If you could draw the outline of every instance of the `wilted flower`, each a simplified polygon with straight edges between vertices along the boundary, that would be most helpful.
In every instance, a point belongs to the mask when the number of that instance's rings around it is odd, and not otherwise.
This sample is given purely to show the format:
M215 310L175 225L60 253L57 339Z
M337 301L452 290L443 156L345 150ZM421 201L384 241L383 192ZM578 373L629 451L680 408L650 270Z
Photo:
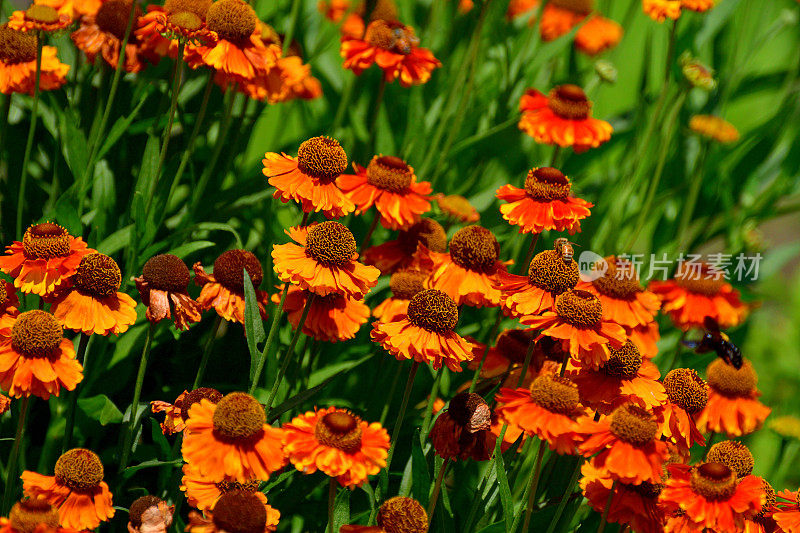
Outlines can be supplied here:
M480 395L473 393L460 393L451 400L447 409L438 416L430 432L430 436L436 455L446 459L470 459L481 461L490 459L494 450L496 437L491 432L491 424L492 412L485 400Z
M188 329L190 323L199 322L201 317L199 304L188 295L189 271L185 263L177 256L170 254L160 254L151 258L145 263L141 276L134 279L143 303L147 307L146 318L153 323L157 323L164 319L173 316L176 327L183 330Z
M132 503L129 509L129 521L127 527L129 533L166 533L173 522L174 506L170 506L162 499L151 495L147 495L139 498Z

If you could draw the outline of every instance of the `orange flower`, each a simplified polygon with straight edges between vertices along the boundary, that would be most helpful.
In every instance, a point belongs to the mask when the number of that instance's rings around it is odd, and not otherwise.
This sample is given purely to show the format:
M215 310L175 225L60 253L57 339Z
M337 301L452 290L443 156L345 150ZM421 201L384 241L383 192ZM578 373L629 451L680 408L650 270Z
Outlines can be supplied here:
M230 489L220 496L211 510L206 511L202 514L190 510L189 522L185 530L192 533L226 533L239 531L252 532L276 532L281 513L266 503L266 497L258 491L235 489Z
M738 140L740 136L738 130L730 123L719 117L708 115L693 115L690 120L689 126L691 130L703 136L724 144L732 143Z
M474 358L469 365L469 370L477 370L483 358L484 359L480 377L489 381L499 377L505 378L501 386L510 387L515 387L518 382L523 364L530 344L534 344L530 363L525 377L521 386L528 386L537 376L545 374L558 374L561 366L566 357L562 351L560 342L555 341L549 337L544 337L535 342L535 331L531 329L512 329L503 331L497 338L495 344L486 351L486 345L475 343Z
M168 56L173 59L177 59L179 48L179 40L197 45L214 46L217 40L217 35L209 30L204 22L211 2L206 0L194 1L170 0L163 5L147 5L147 13L138 19L134 35L140 43L141 53L154 63L158 63L161 57ZM184 53L185 59L188 54Z
M709 388L709 398L705 409L698 415L697 424L702 431L712 431L718 433L723 433L729 437L746 435L759 429L772 410L757 400L761 393L756 389L757 375L750 362L745 360L742 367L738 370L721 359L716 359L707 367L707 376Z
M693 466L674 464L669 466L670 477L666 482L660 496L660 501L667 511L682 511L697 532L707 528L713 531L743 531L744 519L759 512L767 499L760 479L754 476L747 476L737 481L736 473L729 467L717 462L708 462Z
M7 315L16 316L19 312L19 302L15 287L10 282L0 279L0 316Z
M52 395L58 396L61 388L72 391L83 378L81 364L77 361L73 343L63 337L63 328L52 314L39 310L23 312L20 316L0 315L0 387L14 397L18 398L34 395L46 400Z
M71 38L77 47L85 53L90 62L94 63L96 57L99 53L111 68L116 69L119 59L120 52L131 10L131 3L127 0L106 0L101 2L97 11L81 18L80 28L71 34ZM126 72L138 72L142 70L143 64L140 60L140 45L132 33L125 49L125 58L123 67ZM133 28L137 27L141 12L137 6Z
M668 18L674 20L679 19L681 12L681 0L642 0L642 5L644 13L654 20L660 23Z
M325 409L310 411L296 417L283 426L285 432L284 441L284 452L292 464L300 471L306 474L312 474L318 470L331 477L335 477L343 487L353 488L360 486L367 481L368 476L377 474L386 464L386 459L390 443L388 434L380 423L368 423L353 415L348 411L334 407Z
M21 476L25 495L32 498L42 498L58 509L59 523L64 527L77 530L94 529L114 516L115 510L112 504L112 495L107 484L103 481L104 469L98 455L88 449L76 448L63 453L56 463L53 476L47 476L26 470Z
M496 398L498 405L496 409L497 415L511 427L517 427L529 435L534 435L547 442L550 448L559 454L575 454L578 446L583 440L579 427L579 419L585 415L585 410L580 404L579 392L576 384L566 377L546 375L535 378L529 388L501 388Z
M655 320L646 325L642 325L631 328L625 328L629 339L638 347L643 356L649 359L653 359L658 353L658 348L657 343L660 338L659 325Z
M319 0L317 6L319 11L329 20L333 22L340 22L350 10L351 4L350 0Z
M520 16L532 11L539 6L541 0L510 0L506 12L506 17L508 20L512 20ZM533 24L533 14L529 20L529 24Z
M46 5L55 8L58 12L70 15L73 19L82 16L96 13L100 6L101 0L37 0L33 3L40 5Z
M0 415L1 415L9 411L12 402L10 398L2 394L0 394Z
M299 146L297 159L282 153L267 152L262 162L264 166L262 172L268 179L268 184L277 188L273 196L284 202L294 201L300 203L304 212L323 212L327 218L339 218L348 214L355 210L355 204L336 186L336 179L347 168L347 155L337 140L326 137L314 137L305 141Z
M268 425L263 407L254 397L242 392L235 392L224 396L216 405L205 398L190 407L183 438L182 451L184 460L205 477L220 480L228 478L240 482L246 482L252 479L268 479L271 473L284 467L285 461L281 448L282 430Z
M392 274L390 278L390 289L393 296L386 299L372 310L372 315L377 318L382 322L393 322L403 316L407 315L409 303L412 297L424 289L424 283L428 274L417 270L400 270Z
M663 475L663 466L669 457L669 452L665 443L657 439L658 422L651 412L630 403L617 407L611 414L597 422L587 419L582 420L581 432L587 435L586 441L580 447L580 452L586 457L594 456L591 463L594 467L605 469L612 478L623 483L637 485L644 482L655 483L661 482Z
M24 498L13 505L8 518L0 517L0 533L78 533L73 530L60 527L58 513L47 500L38 498Z
M378 526L343 525L338 533L428 533L428 516L421 504L412 498L398 496L386 500L379 508L376 519Z
M609 359L611 348L619 349L625 342L626 338L623 326L603 319L603 308L599 299L590 292L572 289L557 296L553 307L554 311L548 311L537 317L523 317L521 322L536 329L542 330L540 336L548 336L562 341L562 346L573 358L578 359L587 365L598 368Z
M391 82L399 78L401 85L405 87L426 83L430 78L431 72L442 65L428 49L418 47L419 40L412 28L396 21L388 21L379 19L368 23L362 38L343 35L340 53L344 61L343 67L351 70L358 75L375 63L384 71L384 81Z
M687 457L690 449L696 442L702 446L706 443L694 420L694 416L704 409L708 401L708 388L705 382L691 369L680 368L672 370L664 377L663 384L669 400L658 413L661 423L660 432L663 438L672 444L677 446L679 453Z
M445 230L438 222L428 218L423 218L418 222L414 224L409 228L400 231L396 240L388 241L382 244L371 247L364 251L364 264L373 265L380 269L382 273L390 273L400 269L415 268L419 266L418 244L422 244L427 249L438 253L445 252L447 245L447 238Z
M184 262L177 256L170 254L160 254L149 259L143 267L142 276L134 279L143 303L147 307L146 318L153 323L157 323L166 318L170 318L174 314L175 325L178 329L187 330L189 323L201 321L200 306L188 295L189 271ZM173 312L170 307L175 307Z
M340 223L333 221L328 221L304 227L295 227L286 232L299 245L291 243L280 245L274 245L272 254L275 270L282 281L289 282L320 296L335 294L361 300L365 295L377 282L380 272L377 268L364 265L357 261L356 242L350 230Z
M623 37L623 29L621 25L614 21L598 15L590 17L588 21L579 29L575 36L575 45L579 51L592 56L596 55L611 49L617 46Z
M483 461L491 458L495 445L496 438L490 430L492 414L488 405L480 395L473 393L460 393L451 400L448 408L438 416L430 432L430 438L436 454L445 459L454 459Z
M343 174L337 178L336 183L356 206L355 214L359 215L374 205L380 215L380 221L383 226L390 229L407 228L420 220L420 215L430 210L428 195L432 192L429 182L418 182L413 168L401 159L393 156L375 155L366 168L354 163L355 175Z
M458 195L444 195L440 193L433 197L441 211L451 219L455 220L462 223L477 223L480 219L480 215L476 209L465 197Z
M611 523L629 524L638 533L663 533L664 515L658 503L658 497L662 489L662 485L645 482L636 485L617 482L614 487L614 479L606 470L596 467L591 463L584 463L581 467L581 475L580 486L584 495L593 509L598 513L602 513L606 507L613 486L614 494L609 505L607 520Z
M499 306L501 302L501 292L497 287L500 278L506 270L505 264L498 260L500 248L495 236L489 230L479 226L467 226L456 232L450 241L449 253L438 253L427 250L424 246L420 247L420 263L432 271L427 285L431 288L443 291L455 300L457 304L477 307L492 306Z
M311 68L308 64L304 64L301 57L290 48L286 57L279 57L271 68L263 75L257 77L251 82L241 82L240 90L252 98L260 100L266 99L270 104L288 101L297 98L307 100L318 98L322 95L322 89L320 81L311 75ZM268 44L262 31L261 38L265 44Z
M0 256L0 270L14 278L14 285L24 293L32 293L41 296L49 295L68 278L74 274L83 256L93 252L80 237L74 238L62 227L50 222L30 226L25 232L22 242L16 241L6 248L6 256Z
M201 308L205 310L212 308L225 320L244 323L245 300L244 295L244 273L246 269L256 291L256 297L262 319L266 319L266 306L269 297L268 292L257 290L263 279L263 270L260 263L254 254L246 250L235 249L226 251L215 260L213 274L207 274L199 262L194 264L195 283L203 287L197 301Z
M175 401L174 405L167 402L159 401L150 401L151 410L154 414L163 412L166 413L164 421L160 424L163 434L169 435L181 432L185 429L185 423L188 418L188 412L190 407L204 398L215 404L224 396L220 392L212 388L201 387L190 391L183 391Z
M704 318L708 317L716 321L722 330L740 324L748 312L748 306L741 302L739 292L723 279L722 273L707 263L684 261L679 264L677 272L673 279L665 281L652 280L648 288L660 297L663 304L662 308L670 317L675 325L685 331L692 328L704 328Z
M629 339L620 349L611 348L609 358L599 370L595 370L592 365L585 366L582 362L576 371L568 372L569 376L578 386L583 404L604 414L609 414L615 406L626 401L631 401L651 410L661 406L667 401L667 395L663 385L657 381L660 376L659 370L652 362L643 358L636 346Z
M14 11L8 21L8 28L25 32L30 31L38 31L50 33L65 29L72 23L72 19L70 15L66 13L60 13L53 7L34 3L25 11Z
M549 167L532 168L528 173L523 190L510 184L500 187L496 193L497 198L507 203L500 205L500 212L510 224L520 227L519 233L540 233L545 230L566 231L572 234L580 230L580 221L590 215L591 203L576 197L570 196L571 184L568 178L557 169Z
M544 8L541 19L540 30L543 41L551 41L569 33L576 26L580 24L594 9L592 1L582 0L550 0ZM590 55L594 55L616 46L622 38L623 31L620 25L613 21L597 15L592 15L584 25L579 28L575 36L575 44L578 50Z
M781 531L785 533L800 533L800 491L795 491L785 490L778 493L778 497L785 501L777 501L776 508L771 517L777 524Z
M461 363L473 359L472 345L454 331L458 318L458 306L446 293L433 289L426 289L414 295L409 303L407 315L399 315L395 321L383 323L375 322L371 335L372 340L380 345L399 360L412 359L421 363L431 363L434 370L438 370L443 362L452 372L461 372Z
M361 301L334 293L323 296L316 296L312 302L303 326L303 333L320 341L334 343L354 338L361 326L366 323L370 315L370 308ZM296 286L289 286L289 291L284 304L284 309L287 313L289 321L296 330L302 316L310 291L301 289ZM282 291L272 296L272 302L279 304Z
M576 153L584 152L590 148L596 148L610 139L613 129L609 123L591 117L591 103L582 89L577 86L568 84L555 87L548 96L530 88L520 100L520 110L522 114L518 127L532 137L539 143L573 148Z
M136 302L126 294L118 291L121 284L121 271L116 262L109 256L95 252L82 257L74 275L70 278L71 286L59 290L49 298L53 315L67 328L87 334L120 335L136 322L137 314L135 310Z

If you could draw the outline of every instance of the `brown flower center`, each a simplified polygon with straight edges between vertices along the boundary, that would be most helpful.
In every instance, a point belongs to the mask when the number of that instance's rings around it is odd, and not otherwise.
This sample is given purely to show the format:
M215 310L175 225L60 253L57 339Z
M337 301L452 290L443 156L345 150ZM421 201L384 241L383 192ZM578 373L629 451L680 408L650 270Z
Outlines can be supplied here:
M1 279L0 282L0 307L4 306L8 301L8 295L5 284Z
M609 358L601 369L603 373L609 376L624 379L630 379L636 376L641 366L643 358L638 349L629 339L621 348L617 349L610 347L609 349L610 353Z
M596 290L602 294L611 298L622 300L633 300L637 294L643 291L639 281L639 277L633 264L627 261L610 256L605 259L605 264L607 268L604 274L593 281L593 285ZM599 266L599 263L593 266L593 269Z
M15 30L7 27L7 25L0 25L0 61L7 64L12 64L25 63L35 61L36 57L36 40L34 36L28 33Z
M567 415L572 414L579 405L580 398L577 385L568 378L561 376L554 376L545 374L538 377L531 383L530 390L531 399L537 404L546 409L552 412Z
M703 263L681 263L675 276L675 280L678 285L691 292L708 296L716 296L725 283L724 279L721 272L715 272L710 265Z
M602 305L599 299L593 294L586 291L572 289L557 296L555 302L555 308L556 312L560 318L572 325L579 328L591 328L598 325L602 317Z
M726 440L715 444L710 448L706 456L706 461L720 463L727 466L735 472L738 478L742 478L752 473L754 466L754 458L748 447L739 441Z
M167 20L170 25L180 30L188 32L198 31L202 26L202 19L194 13L183 11L185 12L179 12L168 15Z
M256 479L245 482L241 482L229 480L226 480L215 483L215 486L223 493L239 490L251 493L255 493L260 487L261 481Z
M213 425L215 433L225 439L235 442L247 441L260 434L266 421L266 415L262 406L255 398L248 394L241 392L233 392L223 397L216 405L213 417Z
M532 168L528 173L525 182L525 189L527 193L531 198L542 201L547 201L564 199L569 195L571 187L570 183L567 177L557 169L550 167Z
M255 289L259 287L263 279L263 270L259 261L253 253L246 250L237 249L227 251L222 254L215 260L213 273L215 280L228 289L239 294L243 293L244 287L244 272L246 268Z
M104 476L103 464L97 454L90 450L81 448L74 448L61 455L56 464L54 469L56 481L75 491L90 491L99 486Z
M441 225L437 222L428 218L423 218L406 230L400 230L398 237L398 242L403 248L407 255L415 254L418 243L421 243L427 248L432 251L440 253L445 252L447 245L447 240L446 233Z
M56 23L59 19L59 15L57 10L50 6L34 4L29 7L25 12L25 18L28 20L39 23L50 24Z
M412 182L413 176L413 169L404 161L398 157L390 156L379 156L375 155L371 160L366 169L367 182L375 187L396 193L405 192Z
M373 10L370 14L370 21L375 20L396 21L398 17L398 10L393 0L377 0L374 4Z
M184 12L192 13L201 19L205 19L208 10L212 4L212 0L166 0L164 4L165 11L169 14Z
M151 258L144 264L142 277L154 288L160 290L171 292L186 292L190 278L189 270L183 260L176 256L171 254L160 254Z
M117 38L123 41L130 16L131 6L131 2L126 0L108 0L101 3L98 11L95 17L95 21L100 30L111 34ZM135 16L139 15L139 9L137 6ZM136 28L134 23L131 32Z
M70 236L65 228L49 222L43 223L31 226L27 229L23 237L23 248L26 256L32 259L47 259L66 256L70 254ZM0 30L0 35L2 35L2 30Z
M754 519L759 520L763 518L766 513L772 510L776 503L776 494L774 489L771 484L762 478L762 487L764 491L765 495L765 501L760 512L755 515Z
M558 7L582 14L587 14L594 10L594 0L550 0L550 4L554 5Z
M145 495L135 500L129 507L129 521L136 529L142 525L142 519L145 512L154 507L155 507L164 502L161 498L153 495Z
M453 262L462 267L472 271L487 272L493 270L499 254L500 249L499 244L491 231L480 226L466 226L456 232L450 242L450 254Z
M303 173L316 177L326 182L332 181L347 169L347 154L337 140L327 137L321 136L311 138L305 141L299 146L297 159L298 167Z
M706 383L699 376L694 369L680 368L671 371L664 377L663 384L667 393L669 401L690 414L694 414L700 411L706 406L708 399L708 392Z
M550 92L548 100L548 106L555 114L564 119L579 120L583 120L589 117L591 113L591 104L583 90L578 86L570 84L565 84L554 88Z
M267 521L267 512L263 503L252 493L246 491L236 490L223 494L215 504L212 514L212 520L217 531L224 531L228 533L264 533Z
M757 375L750 362L746 360L739 370L720 359L716 359L707 367L707 377L709 385L718 392L726 396L733 397L749 397L756 388L757 382Z
M58 528L59 522L59 518L58 511L52 507L50 503L43 499L35 498L21 500L13 506L9 514L9 520L12 530L18 533L32 533L42 524L53 530Z
M241 43L247 41L256 29L257 16L253 8L241 0L218 0L209 6L206 13L206 22L209 29L215 32L223 39L235 43Z
M346 453L351 454L358 452L361 448L362 440L362 431L360 425L360 419L346 411L339 410L328 413L319 419L315 427L315 437L318 442L323 445L339 449Z
M580 273L578 265L576 261L564 262L560 254L554 250L546 250L537 254L530 263L529 270L529 280L532 285L556 295L575 287L580 277Z
M181 417L184 422L188 420L190 408L195 404L200 403L201 399L206 399L215 404L218 404L223 397L222 393L215 389L211 388L202 387L193 390L187 393L182 400L181 405Z
M710 500L715 500L726 499L734 494L736 487L736 474L731 468L721 463L715 462L706 462L692 469L690 480L690 485L695 492Z
M398 54L406 55L410 54L412 49L419 41L412 28L405 26L401 23L396 21L380 20L373 20L367 27L365 31L364 40L371 46L391 51Z
M104 254L98 253L92 253L83 257L72 280L75 287L93 296L101 298L113 295L119 290L121 283L121 272L119 267L115 261L110 257Z
M637 446L643 446L653 441L656 435L658 424L654 416L650 413L642 408L632 404L625 404L612 411L611 418L610 429L616 436L625 441Z
M523 363L528 348L534 336L532 330L512 329L503 331L497 338L496 343L496 349L506 358L510 361L518 364Z
M430 288L419 292L411 298L408 308L408 318L411 323L420 328L440 333L447 333L454 329L458 321L458 307L451 297L441 291Z
M415 270L401 270L392 274L390 278L390 287L392 294L395 299L405 300L409 300L415 295L424 289L424 282L427 276L425 273Z
M315 260L326 265L344 266L353 261L356 254L356 243L352 232L344 225L335 221L325 221L314 226L309 229L306 240L306 250L309 256Z
M664 484L656 484L648 482L644 482L638 485L626 485L626 488L630 489L634 491L643 497L648 499L657 500L660 494L664 487Z
M425 510L420 503L413 499L406 497L398 496L386 500L381 506L378 512L377 519L377 523L380 528L387 533L427 533L428 529L428 518Z
M475 393L461 393L452 398L449 404L448 411L451 418L470 433L474 433L483 430L489 430L491 426L491 411L485 400L479 395Z
M36 358L50 357L58 351L63 338L63 328L53 315L41 310L33 310L20 314L12 326L11 335L12 347L17 351L29 357Z

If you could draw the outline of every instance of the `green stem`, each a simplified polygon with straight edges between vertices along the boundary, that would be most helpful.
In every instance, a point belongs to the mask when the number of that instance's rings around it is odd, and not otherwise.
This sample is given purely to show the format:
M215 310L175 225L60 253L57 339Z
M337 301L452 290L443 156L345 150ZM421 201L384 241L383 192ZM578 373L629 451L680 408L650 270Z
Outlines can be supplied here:
M375 149L375 130L377 122L384 96L386 87L386 79L382 75L379 84L378 91L369 115L369 123L367 139L367 157L371 156Z
M423 420L422 430L420 435L422 443L424 443L430 430L430 425L432 417L433 405L438 395L441 381L444 370L444 366L438 370L438 371L434 380L427 404Z
M331 130L335 135L338 135L338 131L342 124L346 112L349 108L349 104L352 98L352 96L356 78L355 76L349 76L342 93L335 115L334 121Z
M77 401L79 394L77 390L70 391L68 408L66 416L66 423L62 446L62 453L70 448L74 426L74 418L77 405ZM76 357L77 361L83 365L83 372L86 376L86 371L87 347L90 336L81 332L79 339Z
M365 250L369 245L372 235L377 227L379 221L381 217L380 212L376 210L373 219L369 228L361 244L359 252L361 254L363 254Z
M140 363L135 384L133 399L131 406L130 418L127 426L119 468L120 474L126 469L132 449L140 397L148 360L156 325L152 321L149 325L147 334L141 356Z
M329 533L334 533L334 511L336 491L336 487L335 485L336 481L336 477L331 477L329 481L328 508L328 526L325 530ZM296 5L299 1L295 0Z
M709 141L704 141L703 140L693 176L690 182L690 186L686 202L681 211L681 217L677 233L678 237L678 243L688 249L688 243L686 241L688 227L693 215L703 180L703 169L709 146Z
M602 514L600 524L598 528L597 533L603 533L604 530L608 522L607 521L610 509L616 489L618 483L615 479L610 490L609 495Z
M479 508L479 504L482 494L485 489L485 485L492 469L492 464L490 463L486 467L483 475L476 488L470 507L470 511L466 521L464 531L470 532L473 531L473 522Z
M550 167L551 167L555 168L560 154L561 149L561 145L555 144L553 152L551 158Z
M529 367L532 359L532 356L536 342L533 340L531 340L527 349L526 354L517 385L517 389L522 386Z
M566 489L557 508L554 516L546 532L547 533L551 533L555 530L573 491L573 488L579 476L582 463L582 460L578 457L575 468L569 481L568 482Z
M541 470L542 461L544 453L545 444L546 440L541 440L539 444L536 460L532 474L524 520L522 529L523 533L528 531L533 508L537 499L536 497ZM516 523L517 519L512 527L512 532L516 531Z
M292 42L296 28L302 2L301 0L293 0L289 21L283 41L282 50L282 56L286 56Z
M450 460L450 457L444 459L436 478L432 493L426 510L428 519L428 524L430 525L433 519L433 515L435 510L445 473Z
M289 284L285 282L282 290L281 299L272 321L265 345L260 355L249 391L251 395L255 392L265 365L268 354L274 338L276 334L283 311L286 298L287 297Z
M3 95L3 103L2 108L0 111L0 157L4 152L5 144L8 134L8 121L12 100L13 93L7 95Z
M393 398L397 385L399 381L400 373L395 371L390 388L388 393L387 398ZM390 405L388 401L384 403L379 420L379 421L382 426L384 425L387 417Z
M13 496L15 493L14 487L18 477L17 467L22 440L25 432L25 427L29 405L30 397L24 397L21 402L20 410L16 432L10 456L5 469L6 476L4 488L2 508L0 510L3 514L7 514L10 509Z
M315 293L309 293L298 324L288 347L285 353L280 367L271 390L265 408L268 421L269 419L269 413L276 396L281 382L290 362L294 355L295 347L300 336L311 306L315 298Z
M540 234L537 233L533 235L525 260L519 266L519 273L522 274L527 273L530 264L533 258L535 250L538 240Z
M192 390L197 389L202 381L210 356L212 349L212 347L222 323L223 319L220 315L217 315L209 337L206 341L198 370L192 386Z
M38 105L40 97L40 89L41 67L43 44L43 36L37 31L35 36L37 49L36 56L35 79L34 93L31 112L31 118L23 161L22 170L18 193L18 200L16 208L16 222L17 236L21 241L22 235L22 223L25 201L26 184L28 176L28 168L31 155L38 117Z

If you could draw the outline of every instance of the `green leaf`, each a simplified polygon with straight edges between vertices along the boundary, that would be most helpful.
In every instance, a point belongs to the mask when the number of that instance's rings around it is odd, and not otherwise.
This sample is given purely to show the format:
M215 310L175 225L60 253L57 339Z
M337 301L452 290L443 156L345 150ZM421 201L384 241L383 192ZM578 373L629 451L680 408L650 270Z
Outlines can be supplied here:
M213 222L202 222L194 226L194 229L198 230L211 231L223 231L231 233L234 237L236 241L236 248L243 248L242 241L237 231L229 224Z
M154 459L154 460L145 461L141 463L126 468L122 476L126 479L130 478L133 474L143 469L150 468L173 465L177 466L183 464L183 459L177 459L169 461L163 461Z
M333 531L338 531L341 527L349 522L350 516L350 505L349 501L351 492L349 489L339 489L334 501L333 524Z
M506 521L501 521L496 523L495 523L485 527L477 533L500 533L506 531Z
M502 453L498 453L495 450L494 459L494 466L497 477L503 514L507 518L514 516L514 504L506 472ZM506 532L510 531L511 523L507 523Z
M76 181L79 181L87 170L89 157L87 141L82 132L78 127L79 121L71 112L65 112L60 116L61 120L61 129L63 133L61 138L64 157ZM92 175L84 182L88 186L92 181Z
M107 255L113 255L128 245L130 241L133 228L132 224L120 229L110 235L97 246L98 251Z
M150 91L146 91L141 97L138 103L127 117L120 117L112 127L106 136L106 139L96 157L99 161L107 153L127 130L137 115L150 93Z
M183 259L187 256L197 251L211 247L216 246L216 243L204 240L202 241L198 241L190 242L169 250L170 253Z
M121 422L123 418L122 413L106 395L102 394L88 398L78 399L78 406L89 418L98 422L103 426L110 424L116 424Z
M245 330L248 349L250 353L250 370L249 377L252 384L258 363L262 355L257 345L265 340L266 337L254 287L247 269L243 269L245 304Z
M72 235L82 235L82 224L73 199L68 195L62 195L56 203L55 208L56 218L60 225L64 226Z
M135 190L136 192L144 195L148 194L156 177L155 174L157 169L159 156L159 139L151 134L148 138L143 155Z
M431 479L427 463L420 439L420 428L416 428L414 434L412 441L412 492L415 498L425 507L427 507L431 485Z

